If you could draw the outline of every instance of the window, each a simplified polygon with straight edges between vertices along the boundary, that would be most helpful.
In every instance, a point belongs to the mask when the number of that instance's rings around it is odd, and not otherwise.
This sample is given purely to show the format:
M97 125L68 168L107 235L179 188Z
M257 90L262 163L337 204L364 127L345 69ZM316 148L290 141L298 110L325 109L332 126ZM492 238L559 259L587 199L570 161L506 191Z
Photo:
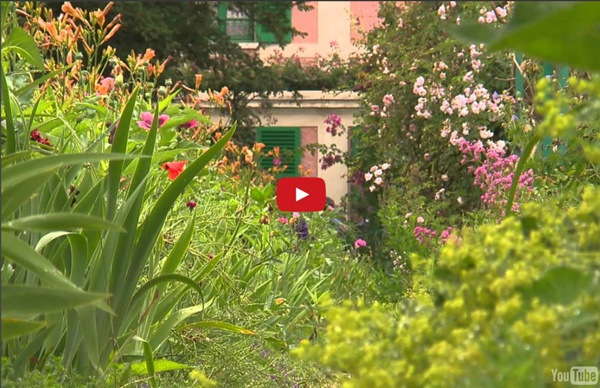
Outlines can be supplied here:
M277 177L295 177L300 176L298 167L301 162L301 153L297 150L301 145L301 132L300 127L259 127L257 130L257 141L266 145L262 153L272 151L274 147L279 147L280 151L279 153L281 161L281 165L287 165L286 171L277 175ZM259 162L259 166L264 169L273 168L273 157L262 157Z
M241 12L228 9L226 2L219 5L219 19L223 21L224 28L227 35L231 37L232 41L237 42L256 42L255 31L255 26L254 22Z
M277 43L274 34L265 27L252 21L247 15L242 12L230 9L230 3L226 2L220 2L218 6L218 18L222 29L226 34L230 36L232 41L242 43ZM291 27L291 8L286 13L287 21ZM261 2L261 7L272 7L272 2ZM285 38L285 43L291 43L291 33Z

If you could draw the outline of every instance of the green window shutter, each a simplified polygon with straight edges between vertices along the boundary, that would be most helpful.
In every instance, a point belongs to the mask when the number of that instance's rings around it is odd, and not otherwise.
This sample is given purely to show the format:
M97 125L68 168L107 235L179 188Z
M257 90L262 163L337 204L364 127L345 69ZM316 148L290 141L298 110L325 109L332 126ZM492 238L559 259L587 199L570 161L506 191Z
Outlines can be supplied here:
M282 173L278 174L277 177L295 177L300 176L298 168L301 162L301 152L297 151L301 144L301 129L298 127L257 127L257 142L265 144L264 153L272 151L274 147L279 147L280 151L279 153L281 161L281 165L287 165L287 169ZM273 167L273 157L262 157L259 161L259 167L265 169Z
M257 23L256 26L256 33L258 42L263 43L273 44L278 43L275 36L268 28ZM289 27L291 27L291 8L286 10L286 22ZM284 43L287 44L291 43L292 38L291 32L286 35L284 39ZM271 2L266 2L262 3L264 7L274 7L274 4L271 4Z
M217 15L219 26L221 32L226 33L226 29L227 9L227 3L225 2L219 2L218 5L217 11Z

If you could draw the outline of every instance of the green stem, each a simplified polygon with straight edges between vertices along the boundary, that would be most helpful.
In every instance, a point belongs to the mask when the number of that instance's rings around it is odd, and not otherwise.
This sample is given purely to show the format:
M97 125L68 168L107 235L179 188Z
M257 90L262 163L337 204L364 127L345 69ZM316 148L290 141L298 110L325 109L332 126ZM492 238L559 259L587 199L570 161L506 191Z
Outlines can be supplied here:
M7 131L6 148L6 155L16 152L16 133L14 123L12 110L11 105L11 98L7 82L4 71L4 66L0 66L0 72L2 95L2 99L4 103L4 108Z

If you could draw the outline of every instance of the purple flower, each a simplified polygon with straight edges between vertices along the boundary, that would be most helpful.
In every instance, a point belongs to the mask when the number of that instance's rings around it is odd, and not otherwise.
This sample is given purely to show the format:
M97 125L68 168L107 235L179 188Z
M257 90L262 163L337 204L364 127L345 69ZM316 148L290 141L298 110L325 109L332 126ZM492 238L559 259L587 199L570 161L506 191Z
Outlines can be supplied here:
M281 164L281 159L277 157L275 158L274 158L272 162L274 166L280 166Z
M513 115L512 118L513 121L516 121L520 118L516 115Z
M137 123L139 127L148 131L151 129L153 123L154 115L150 112L142 112L140 115L141 120L136 122ZM159 128L163 126L170 118L170 116L166 115L160 115L158 119L158 126Z
M494 101L497 100L498 100L499 96L497 92L495 91L492 96L492 97Z
M296 233L297 233L299 238L303 240L307 240L309 236L309 232L307 224L305 220L304 219L300 219L296 224L295 229Z

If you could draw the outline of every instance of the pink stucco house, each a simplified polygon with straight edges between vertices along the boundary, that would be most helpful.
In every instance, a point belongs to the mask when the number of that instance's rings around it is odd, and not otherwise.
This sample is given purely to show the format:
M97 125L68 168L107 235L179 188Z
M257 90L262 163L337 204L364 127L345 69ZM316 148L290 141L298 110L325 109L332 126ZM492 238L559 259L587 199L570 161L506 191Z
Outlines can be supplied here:
M315 142L327 144L335 143L342 150L348 150L348 139L334 138L325 131L326 125L323 120L332 112L340 116L344 125L352 127L355 114L359 111L360 105L357 94L349 92L330 94L319 91L302 91L303 102L299 106L291 100L291 95L278 96L272 99L273 106L269 111L264 111L263 127L257 129L258 140L265 143L268 149L277 146L291 149ZM343 58L358 49L353 44L359 36L361 30L367 31L379 22L377 16L379 1L340 1L318 2L314 1L307 3L314 8L306 13L294 8L289 12L290 23L298 30L308 34L303 37L295 37L283 48L283 56L299 55L300 59L309 60L317 55L327 56L334 45ZM227 33L246 50L257 51L261 58L266 59L278 50L282 50L277 44L269 44L260 50L258 42L268 43L272 37L259 26L254 25L242 14L229 10L225 1L219 4L219 17L224 23ZM306 170L310 170L310 176L322 177L326 181L327 195L338 203L348 191L345 167L339 164L324 170L320 169L319 156L307 152L289 161L296 166L288 166L288 175L299 175L299 164ZM261 103L257 100L254 106L258 109Z

